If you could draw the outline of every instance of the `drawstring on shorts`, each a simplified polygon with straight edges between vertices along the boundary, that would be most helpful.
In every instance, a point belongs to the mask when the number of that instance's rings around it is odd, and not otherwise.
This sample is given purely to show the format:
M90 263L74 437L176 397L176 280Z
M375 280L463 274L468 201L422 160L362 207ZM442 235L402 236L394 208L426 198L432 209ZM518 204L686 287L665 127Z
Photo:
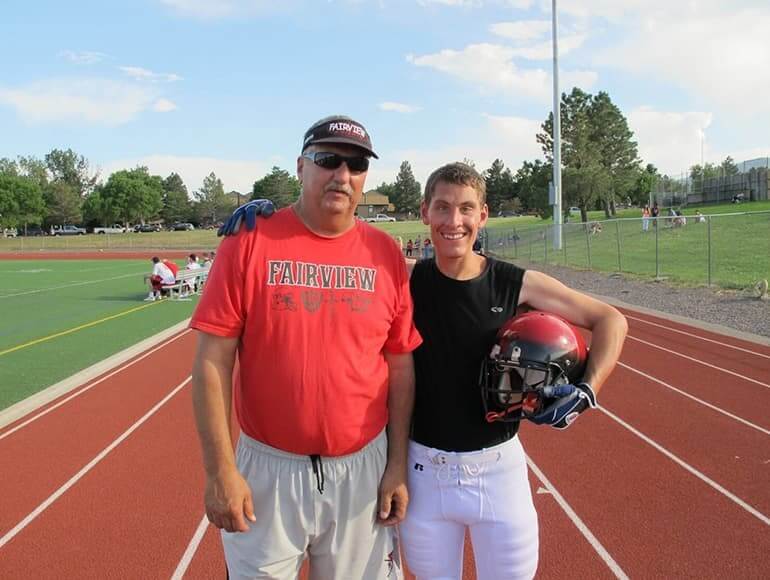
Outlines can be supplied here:
M310 455L313 471L316 477L317 484L317 488L319 492L323 495L325 478L324 475L322 460L320 455Z

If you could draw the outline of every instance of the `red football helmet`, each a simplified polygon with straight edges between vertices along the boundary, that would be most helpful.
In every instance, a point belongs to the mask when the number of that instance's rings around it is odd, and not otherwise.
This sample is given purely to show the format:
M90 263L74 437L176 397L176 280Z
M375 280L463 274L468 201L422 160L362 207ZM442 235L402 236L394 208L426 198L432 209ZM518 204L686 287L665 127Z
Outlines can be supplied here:
M499 421L510 422L521 420L521 408L535 413L540 402L543 386L574 384L582 378L585 368L588 350L581 334L571 325L560 317L546 312L530 311L510 319L499 329L497 341L482 364L480 382L486 420L490 422Z

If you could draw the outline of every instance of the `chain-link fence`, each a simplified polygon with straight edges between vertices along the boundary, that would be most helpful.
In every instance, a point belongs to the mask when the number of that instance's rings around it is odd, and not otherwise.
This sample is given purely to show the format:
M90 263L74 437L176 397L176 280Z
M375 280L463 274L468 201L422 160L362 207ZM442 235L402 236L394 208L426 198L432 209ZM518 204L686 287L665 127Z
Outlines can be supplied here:
M490 253L506 258L612 272L620 272L658 279L667 279L688 284L705 284L731 288L751 288L760 280L770 278L770 211L703 216L677 216L653 218L620 219L563 225L560 248L554 239L556 225L523 228L487 230L485 246Z

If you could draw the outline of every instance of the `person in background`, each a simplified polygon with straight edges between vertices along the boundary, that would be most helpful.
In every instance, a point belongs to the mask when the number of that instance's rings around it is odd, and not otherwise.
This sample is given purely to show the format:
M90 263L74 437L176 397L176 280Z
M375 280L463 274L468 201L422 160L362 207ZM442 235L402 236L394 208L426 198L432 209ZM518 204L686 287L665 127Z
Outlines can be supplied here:
M173 285L176 280L176 276L178 272L178 266L172 262L155 256L150 260L153 265L151 273L148 279L150 287L150 291L145 301L153 301L161 299L164 285Z

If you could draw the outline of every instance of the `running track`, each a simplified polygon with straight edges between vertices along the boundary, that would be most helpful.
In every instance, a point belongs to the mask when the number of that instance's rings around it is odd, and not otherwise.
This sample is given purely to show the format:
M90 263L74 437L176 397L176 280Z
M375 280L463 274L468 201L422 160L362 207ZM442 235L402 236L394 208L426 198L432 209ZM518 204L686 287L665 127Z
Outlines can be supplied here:
M521 436L530 459L530 477L541 525L541 561L538 578L770 578L770 347L626 310L631 328L620 364L600 395L601 409L585 415L566 433L525 424ZM122 366L106 380L97 379L0 430L0 578L224 578L224 566L216 532L202 521L202 471L191 409L189 376L195 336L186 330ZM465 578L474 578L469 549ZM166 377L157 379L162 364Z

